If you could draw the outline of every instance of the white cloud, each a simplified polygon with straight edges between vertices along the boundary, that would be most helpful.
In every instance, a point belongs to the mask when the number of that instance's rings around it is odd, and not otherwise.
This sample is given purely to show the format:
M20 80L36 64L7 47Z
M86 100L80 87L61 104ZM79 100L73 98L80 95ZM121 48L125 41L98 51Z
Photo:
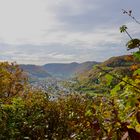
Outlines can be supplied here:
M57 37L57 41L58 40L62 38L69 33L70 35L70 32L68 32L63 29L64 23L58 20L57 13L58 12L62 10L61 14L66 14L77 15L91 9L96 8L94 5L85 4L85 2L80 0L75 1L73 0L58 0L54 2L55 1L45 0L10 0L12 1L6 0L0 0L0 21L1 19L0 28L0 39L4 42L14 44L26 44L28 43L39 44L54 40L54 43ZM63 11L64 8L65 11Z
M49 29L50 29L54 26L55 20L53 17L54 17L50 11L46 9L46 5L47 3L43 0L10 0L12 1L6 0L0 0L0 22L1 20L0 27L0 38L4 41L8 43L19 43L32 42L37 41L39 44L41 39L43 34L44 34L44 30Z
M112 55L121 54L125 51L120 46L125 44L127 37L119 33L119 25L125 23L123 19L118 17L113 16L120 12L115 10L120 10L125 2L122 2L121 5L115 5L118 4L120 0L113 1L111 0L104 2L101 0L40 0L0 0L0 42L3 42L5 44L0 44L0 55L2 60L15 61L19 63L32 63L41 64L49 62L65 62L76 61L97 60L102 60ZM134 24L127 22L130 30L134 35L138 35L139 31L139 27ZM107 49L107 54L101 54ZM118 51L114 46L119 46Z

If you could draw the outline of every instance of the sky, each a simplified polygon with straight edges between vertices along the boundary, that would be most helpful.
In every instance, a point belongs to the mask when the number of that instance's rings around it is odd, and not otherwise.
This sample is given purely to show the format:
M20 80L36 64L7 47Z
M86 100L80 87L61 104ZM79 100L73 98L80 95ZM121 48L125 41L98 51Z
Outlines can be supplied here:
M19 64L33 64L42 65L48 63L66 63L73 62L96 61L103 61L111 57L125 54L130 53L126 51L125 43L130 39L124 34L120 34L119 29L120 26L125 24L128 28L128 30L133 37L139 37L140 33L140 25L136 24L131 18L126 15L123 15L121 9L133 10L133 15L138 19L140 19L139 9L140 5L140 0L72 0L0 0L0 61L5 61L16 62Z

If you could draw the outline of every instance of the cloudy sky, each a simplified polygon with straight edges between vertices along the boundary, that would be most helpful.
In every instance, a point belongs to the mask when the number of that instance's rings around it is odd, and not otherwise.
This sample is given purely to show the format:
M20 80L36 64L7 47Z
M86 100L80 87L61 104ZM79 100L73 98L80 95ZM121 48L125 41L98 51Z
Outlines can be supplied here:
M140 4L140 0L119 0L0 0L0 61L16 61L17 63L32 64L42 64L56 62L61 62L65 63L74 61L81 62L91 60L102 61L110 57L125 54L129 52L126 52L125 43L129 38L124 34L119 34L119 27L124 24L128 25L129 32L134 36L139 36L140 30L140 26L131 20L127 15L123 15L121 9L132 9L134 14L137 19L140 19L140 9L139 11Z

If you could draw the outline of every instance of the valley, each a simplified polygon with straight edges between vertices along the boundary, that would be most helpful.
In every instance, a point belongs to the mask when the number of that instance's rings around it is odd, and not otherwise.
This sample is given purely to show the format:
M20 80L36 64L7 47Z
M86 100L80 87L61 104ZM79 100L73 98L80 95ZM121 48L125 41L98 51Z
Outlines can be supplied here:
M86 93L94 95L95 94L99 94L111 90L116 84L120 82L121 81L115 78L111 78L111 83L107 84L109 80L109 78L108 80L109 75L100 69L98 69L98 67L102 68L104 70L109 73L119 77L120 78L122 78L127 75L128 76L132 76L132 71L130 67L134 63L132 60L126 59L131 56L127 55L124 55L124 56L113 57L103 62L87 61L89 62L80 63L80 64L75 62L66 64L58 63L46 64L42 66L32 65L20 65L20 66L26 73L29 77L29 81L32 87L35 88L40 89L50 94L51 98L56 98L58 97L67 95L72 92L81 92L85 94Z

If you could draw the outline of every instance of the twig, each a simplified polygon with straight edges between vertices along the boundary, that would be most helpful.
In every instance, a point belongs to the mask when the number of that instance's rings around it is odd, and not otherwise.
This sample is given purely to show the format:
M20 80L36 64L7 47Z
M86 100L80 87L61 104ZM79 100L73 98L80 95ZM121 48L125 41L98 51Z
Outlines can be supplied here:
M127 11L123 9L122 10L124 14L126 14L133 19L136 23L140 24L140 22L133 16L132 15L132 10L128 11Z

